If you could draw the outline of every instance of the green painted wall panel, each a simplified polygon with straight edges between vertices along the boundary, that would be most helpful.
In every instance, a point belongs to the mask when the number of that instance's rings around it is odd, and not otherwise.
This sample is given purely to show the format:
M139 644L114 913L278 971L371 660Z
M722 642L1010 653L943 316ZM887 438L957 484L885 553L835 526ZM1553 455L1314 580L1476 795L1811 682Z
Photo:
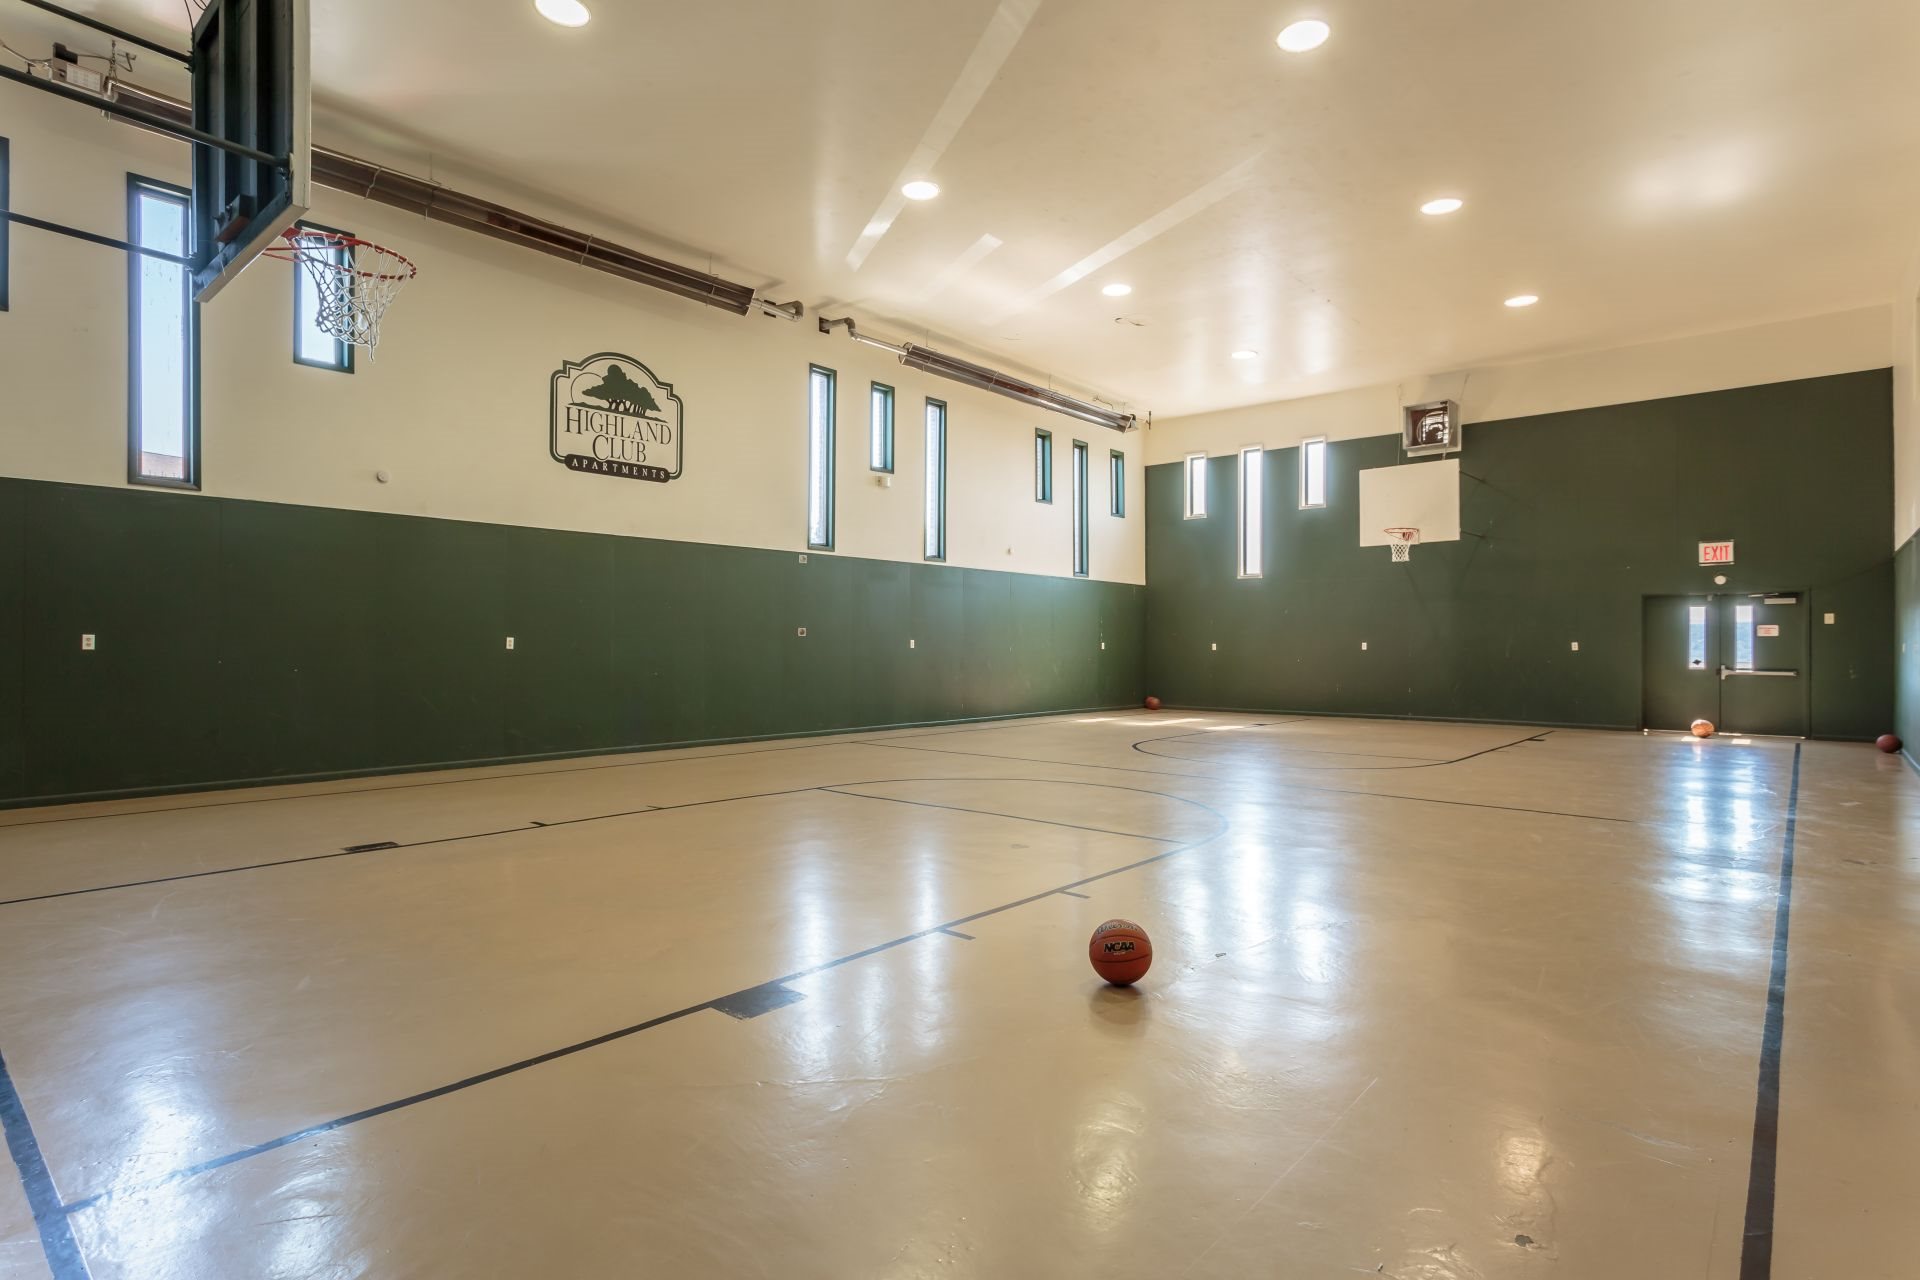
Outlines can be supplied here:
M1696 560L1698 540L1734 537L1738 556L1725 592L1809 591L1809 609L1837 613L1834 627L1815 623L1811 679L1816 734L1869 738L1891 713L1892 580L1885 534L1891 523L1891 378L1884 370L1468 426L1462 461L1462 529L1473 537L1419 546L1410 565L1393 565L1386 547L1358 547L1358 474L1363 469L1406 464L1395 436L1336 441L1328 447L1328 506L1304 512L1296 506L1298 449L1267 452L1265 576L1237 578L1237 459L1217 457L1208 464L1209 518L1184 520L1181 464L1148 468L1147 669L1149 688L1176 705L1619 726L1639 724L1642 597L1714 589Z
M1909 760L1920 750L1920 537L1910 536L1897 552L1893 564L1895 623L1892 651L1896 664L1897 684L1895 731L1907 745L1906 750Z
M26 611L24 580L26 485L16 481L0 479L0 796L18 794L26 789L25 766L24 706Z
M1141 694L1142 587L925 565L747 549L248 502L191 495L0 480L0 802L307 776L1133 703ZM1098 646L1102 624L1132 628L1130 643L1104 664ZM79 651L83 630L101 636L97 652Z

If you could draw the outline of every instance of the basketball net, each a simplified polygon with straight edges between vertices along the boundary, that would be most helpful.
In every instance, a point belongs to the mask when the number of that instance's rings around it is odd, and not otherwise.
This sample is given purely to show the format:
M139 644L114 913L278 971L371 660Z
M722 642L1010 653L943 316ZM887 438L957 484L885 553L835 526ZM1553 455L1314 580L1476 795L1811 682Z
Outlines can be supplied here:
M382 317L402 287L418 273L414 263L393 250L343 234L296 226L283 233L282 243L264 252L270 257L299 264L314 285L317 298L315 327L339 341L368 349L371 356L378 345Z
M1411 547L1419 541L1420 532L1418 528L1388 528L1383 531L1388 538L1393 562L1409 562Z

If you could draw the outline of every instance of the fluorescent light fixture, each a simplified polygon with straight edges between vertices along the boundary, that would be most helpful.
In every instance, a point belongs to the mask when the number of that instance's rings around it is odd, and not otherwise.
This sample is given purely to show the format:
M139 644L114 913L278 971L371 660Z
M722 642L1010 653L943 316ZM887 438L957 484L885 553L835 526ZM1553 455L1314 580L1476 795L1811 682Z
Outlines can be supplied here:
M1242 349L1231 352L1231 358L1238 361L1243 361L1252 360L1258 357L1258 352L1251 349Z
M1509 308L1522 308L1531 306L1539 301L1538 295L1520 294L1506 299L1504 305Z
M1110 297L1121 297L1132 293L1132 285L1116 282L1105 285L1101 290L1104 295Z
M1310 51L1322 45L1330 36L1330 28L1326 22L1315 19L1296 21L1284 28L1276 38L1276 42L1282 50L1293 53Z
M941 189L938 184L927 180L917 180L906 183L901 190L903 195L910 199L917 201L931 200L939 195Z
M1460 198L1444 197L1427 201L1420 206L1420 211L1424 214L1431 216L1445 215L1459 210L1463 206L1463 202Z
M535 0L535 8L541 15L557 25L576 28L586 25L590 19L590 11L578 0Z

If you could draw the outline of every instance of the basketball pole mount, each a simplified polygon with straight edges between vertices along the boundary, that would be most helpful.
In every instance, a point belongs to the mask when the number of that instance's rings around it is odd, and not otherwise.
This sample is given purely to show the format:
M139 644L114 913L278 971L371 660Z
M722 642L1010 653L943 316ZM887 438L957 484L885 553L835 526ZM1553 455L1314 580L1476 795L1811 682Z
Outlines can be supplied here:
M220 138L215 135L144 110L119 104L111 98L92 94L52 81L33 76L16 68L0 65L0 78L22 84L95 109L181 140L210 146L250 160L284 170L290 167L289 157L275 155Z

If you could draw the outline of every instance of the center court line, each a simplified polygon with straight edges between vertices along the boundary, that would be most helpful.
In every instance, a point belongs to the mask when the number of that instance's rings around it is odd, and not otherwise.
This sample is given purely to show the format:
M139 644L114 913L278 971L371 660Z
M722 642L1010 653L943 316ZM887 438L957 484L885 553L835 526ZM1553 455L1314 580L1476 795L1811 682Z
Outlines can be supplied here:
M667 805L650 806L547 822L533 822L517 827L408 842L380 842L378 847L363 847L166 876L0 900L0 908L91 894L368 854L401 852L416 848L560 828L657 812L671 812L719 804L803 794L845 786L870 786L901 782L933 782L956 781L1001 782L1017 781L1066 786L1098 786L1157 795L1206 808L1197 801L1149 789L1071 780L943 775L865 780L783 789ZM1070 828L1074 824L985 810L968 811ZM873 799L893 799L889 797L861 797Z
M155 1189L207 1173L314 1137L636 1035L726 1003L742 992L732 992L622 1028L399 1099L306 1127L257 1144L151 1178L108 1189L59 1206L59 1212L68 1215L91 1209L120 1196ZM959 932L959 927L1207 846L1230 832L1232 824L1219 812L1200 802L1168 795L1172 799L1207 810L1219 825L1203 838L1024 897L921 929L834 959L745 988L749 990L785 984L879 954L933 935ZM1049 781L1042 779L997 779L1001 781ZM1157 795L1139 788L1112 787ZM1063 785L1106 786L1094 783L1071 783Z
M1278 767L1313 769L1332 771L1394 771L1438 767L1460 763L1529 742L1541 741L1554 731L1548 731L1487 748L1448 760L1433 760L1423 764L1379 766L1349 766L1283 765ZM1147 750L1143 744L1202 736L1197 733L1157 738L1145 738L1133 744L1133 749L1147 755L1206 764L1218 762L1166 754Z

